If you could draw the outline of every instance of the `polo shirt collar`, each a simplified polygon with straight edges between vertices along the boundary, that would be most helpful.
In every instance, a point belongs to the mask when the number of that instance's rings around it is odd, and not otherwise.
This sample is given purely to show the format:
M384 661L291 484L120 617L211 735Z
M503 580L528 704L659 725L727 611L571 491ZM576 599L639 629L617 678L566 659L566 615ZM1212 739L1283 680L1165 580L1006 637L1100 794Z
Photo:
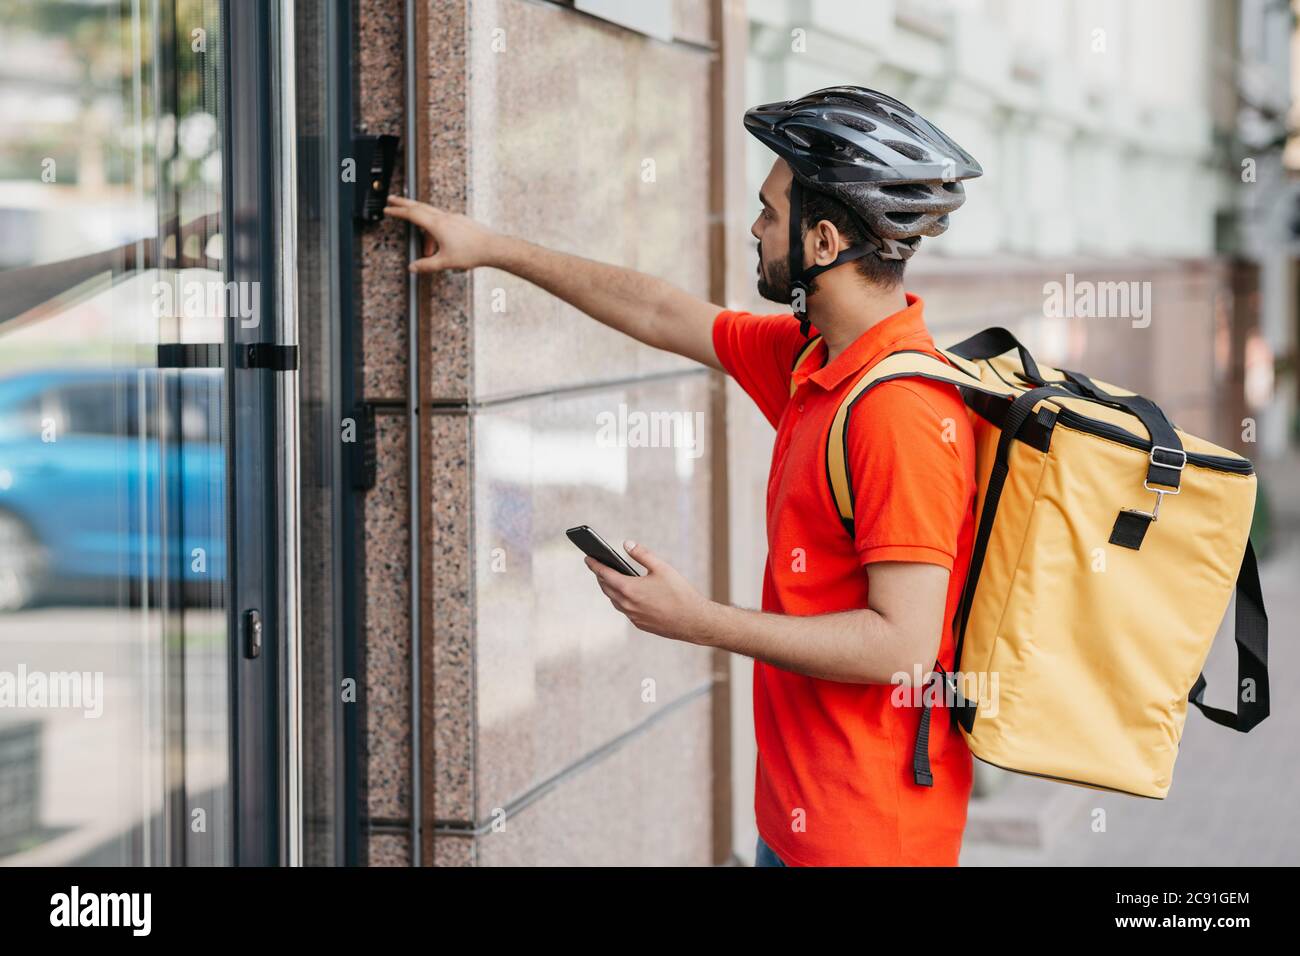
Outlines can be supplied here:
M808 378L826 390L833 390L852 374L870 366L890 352L896 351L902 340L919 335L928 335L923 316L924 303L920 297L911 293L905 293L907 304L904 308L888 316L867 330L847 347L835 360L805 376L797 375L795 379ZM820 348L824 353L826 345L823 339Z

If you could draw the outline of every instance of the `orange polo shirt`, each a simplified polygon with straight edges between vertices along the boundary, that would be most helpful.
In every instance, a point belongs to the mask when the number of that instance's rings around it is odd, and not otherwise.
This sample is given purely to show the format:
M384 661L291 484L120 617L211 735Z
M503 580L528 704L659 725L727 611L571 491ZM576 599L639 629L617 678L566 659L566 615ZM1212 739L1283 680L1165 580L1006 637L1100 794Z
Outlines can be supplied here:
M924 323L922 299L908 293L908 306L869 328L829 365L824 341L797 371L791 368L804 339L793 314L760 315L724 310L714 320L713 344L721 362L777 430L767 492L768 555L763 586L763 611L786 614L813 615L868 607L868 564L881 561L918 561L951 569L945 620L955 619L975 534L975 451L971 423L956 387L923 379L895 379L872 387L855 405L848 427L848 463L854 490L855 532L852 539L838 516L826 474L825 451L829 426L842 397L869 368L886 355L903 349L936 352ZM932 708L930 749L934 787L917 786L912 773L913 748L922 708L894 703L895 686L843 683L806 676L755 660L752 697L758 750L755 809L759 834L787 865L956 865L972 782L972 757L945 707ZM954 651L952 628L946 627L941 641L940 660L950 670Z

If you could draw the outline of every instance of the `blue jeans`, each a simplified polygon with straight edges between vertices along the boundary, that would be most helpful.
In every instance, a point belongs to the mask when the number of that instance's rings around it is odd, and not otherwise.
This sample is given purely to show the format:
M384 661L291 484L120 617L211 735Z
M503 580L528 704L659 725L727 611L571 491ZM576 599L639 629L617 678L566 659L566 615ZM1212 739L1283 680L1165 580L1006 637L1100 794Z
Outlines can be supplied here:
M777 855L765 842L760 835L757 840L755 858L755 867L785 867L786 865Z

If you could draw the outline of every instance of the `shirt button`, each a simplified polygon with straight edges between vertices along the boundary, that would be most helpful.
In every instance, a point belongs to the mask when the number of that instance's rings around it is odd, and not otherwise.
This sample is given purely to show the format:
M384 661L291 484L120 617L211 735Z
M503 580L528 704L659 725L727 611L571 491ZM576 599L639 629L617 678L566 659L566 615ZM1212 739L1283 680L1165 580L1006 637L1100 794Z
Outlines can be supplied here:
M798 411L801 412L804 410L804 403L801 402L798 406Z

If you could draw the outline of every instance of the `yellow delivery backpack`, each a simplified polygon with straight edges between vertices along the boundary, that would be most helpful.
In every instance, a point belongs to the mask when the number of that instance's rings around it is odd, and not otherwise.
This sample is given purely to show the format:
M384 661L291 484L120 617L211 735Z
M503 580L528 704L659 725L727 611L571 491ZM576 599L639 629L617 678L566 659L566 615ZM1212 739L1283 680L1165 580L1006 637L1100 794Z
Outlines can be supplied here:
M1077 372L1040 365L1005 328L991 328L941 352L947 362L918 351L893 352L867 370L848 393L832 422L827 444L827 475L841 520L853 529L853 482L846 454L846 424L856 400L875 384L899 377L923 377L958 385L975 428L978 526L966 588L954 625L956 653L952 673L936 663L937 679L974 756L1001 768L1085 786L1156 798L1167 796L1189 701L1213 722L1246 733L1268 715L1267 627L1256 563L1249 539L1257 483L1250 460L1177 429L1149 399ZM1238 678L1236 712L1205 705L1203 664L1234 591ZM916 740L914 772L917 784L931 785L928 745L930 693ZM816 338L797 356L796 367L811 354Z

